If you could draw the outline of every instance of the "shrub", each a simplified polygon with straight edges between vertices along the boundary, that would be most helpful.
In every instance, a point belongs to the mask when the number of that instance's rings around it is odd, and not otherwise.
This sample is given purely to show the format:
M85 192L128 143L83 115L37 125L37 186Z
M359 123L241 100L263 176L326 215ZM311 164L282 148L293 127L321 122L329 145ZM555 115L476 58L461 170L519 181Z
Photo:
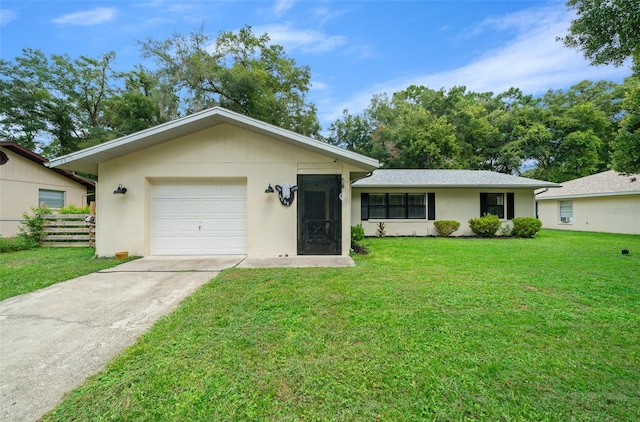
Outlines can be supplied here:
M4 238L0 238L0 253L14 252L18 251L31 249L39 246L39 242L35 242L30 238L26 236L20 236L18 237Z
M80 207L73 204L70 204L58 210L59 215L60 214L89 214L90 212L90 206L88 205L84 207Z
M23 213L23 220L21 223L24 227L20 227L20 237L35 244L39 244L41 232L42 234L43 222L42 215L49 212L48 208L32 207L32 214Z
M497 232L501 225L500 220L498 216L491 214L487 213L481 217L469 219L469 225L472 232L481 237L489 237L493 236Z
M361 244L364 239L364 229L361 223L360 224L351 227L351 248L355 253L362 254L366 254L367 252L366 248Z
M513 219L513 224L514 226L512 232L513 236L524 238L531 238L535 237L542 227L541 221L536 218L532 217L518 217Z
M453 220L438 220L434 222L435 228L439 235L444 237L448 237L454 232L458 230L460 226L460 222Z
M505 237L509 237L512 236L512 228L507 222L500 227L500 232L501 236Z
M376 236L380 238L382 238L386 236L386 224L383 222L379 222L377 225L377 229Z
M351 227L351 242L352 244L356 244L362 242L364 239L364 229L361 223Z

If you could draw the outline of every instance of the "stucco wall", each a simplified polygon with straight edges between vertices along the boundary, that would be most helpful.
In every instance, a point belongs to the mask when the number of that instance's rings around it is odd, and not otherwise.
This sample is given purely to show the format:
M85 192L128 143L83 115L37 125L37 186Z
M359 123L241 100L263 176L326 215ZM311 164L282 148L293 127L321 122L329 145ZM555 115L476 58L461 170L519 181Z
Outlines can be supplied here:
M350 228L349 173L357 169L327 157L227 124L223 124L100 164L99 169L100 182L97 191L97 255L108 256L118 251L128 251L130 255L149 255L151 249L150 240L150 190L153 182L176 180L200 180L204 179L223 181L227 179L245 180L247 187L247 254L256 256L297 255L297 198L289 208L281 205L276 194L264 194L268 184L297 184L297 174L341 174L346 183L343 192L346 198L342 201L343 239L350 239ZM128 189L126 195L113 195L113 191L120 183ZM349 240L343 241L342 254L349 254Z
M480 216L480 192L497 193L505 193L514 192L514 209L515 217L533 217L535 211L533 189L513 189L457 188L441 189L419 188L404 189L400 188L353 188L352 193L353 197L352 206L352 225L362 223L366 236L375 236L379 222L385 222L387 236L424 236L437 235L432 221L424 219L417 220L391 219L370 219L366 221L361 221L361 193L426 193L431 192L435 193L436 213L436 220L455 220L460 222L460 229L452 235L457 236L463 236L474 235L468 225L468 220ZM504 223L512 225L505 218Z
M31 207L38 207L39 189L45 189L65 192L65 204L86 205L86 187L71 180L45 167L23 157L7 149L2 148L9 158L8 162L0 167L0 220L14 220L21 219L24 212L30 212ZM9 237L18 233L19 223L14 221L8 222L1 222L0 235Z
M566 198L573 201L573 223L561 223L559 216L559 199L542 200L538 200L538 216L543 223L543 227L552 229L630 234L640 234L640 195L622 195L618 196L608 196L584 198Z

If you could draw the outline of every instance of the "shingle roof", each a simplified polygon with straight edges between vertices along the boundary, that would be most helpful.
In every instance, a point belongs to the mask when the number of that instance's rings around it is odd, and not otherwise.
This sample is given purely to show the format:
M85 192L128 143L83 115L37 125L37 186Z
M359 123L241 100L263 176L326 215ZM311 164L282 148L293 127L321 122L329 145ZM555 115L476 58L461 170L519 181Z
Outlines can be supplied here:
M617 195L640 194L640 174L624 176L615 171L611 170L562 183L562 187L551 191L540 193L535 197L539 200L574 197L612 196Z
M556 188L560 186L554 183L483 170L443 170L421 169L410 169L384 170L378 169L369 177L358 181L353 184L354 187L474 187L501 188Z

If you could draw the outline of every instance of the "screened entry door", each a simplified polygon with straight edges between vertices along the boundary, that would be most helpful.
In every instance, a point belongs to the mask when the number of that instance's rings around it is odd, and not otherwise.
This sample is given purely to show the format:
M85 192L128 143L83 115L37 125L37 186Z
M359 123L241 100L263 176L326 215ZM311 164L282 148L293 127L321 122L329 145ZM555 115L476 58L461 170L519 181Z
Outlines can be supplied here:
M341 190L341 175L298 175L298 225L297 254L302 255L341 255L341 240L341 201L339 197Z

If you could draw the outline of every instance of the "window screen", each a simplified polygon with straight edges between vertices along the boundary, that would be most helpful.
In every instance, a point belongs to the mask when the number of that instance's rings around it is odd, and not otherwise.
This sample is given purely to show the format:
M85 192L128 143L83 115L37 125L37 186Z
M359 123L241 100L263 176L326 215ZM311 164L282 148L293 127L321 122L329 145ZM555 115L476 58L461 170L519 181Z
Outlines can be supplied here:
M48 208L61 208L65 206L64 201L65 191L58 191L41 189L39 190L38 207L44 202Z

